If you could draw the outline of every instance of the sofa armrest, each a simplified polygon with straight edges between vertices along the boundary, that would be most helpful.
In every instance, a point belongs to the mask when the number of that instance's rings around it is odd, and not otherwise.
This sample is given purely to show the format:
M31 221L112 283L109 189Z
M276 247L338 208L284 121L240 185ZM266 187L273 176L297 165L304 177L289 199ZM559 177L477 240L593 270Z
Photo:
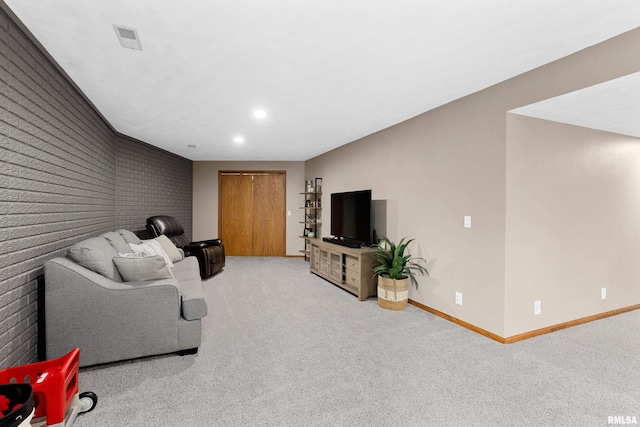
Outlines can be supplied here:
M73 347L80 347L82 352L81 366L90 365L172 351L178 346L178 322L181 316L181 294L179 284L174 278L154 281L118 283L84 268L65 258L56 258L45 263L45 316L47 351L47 358L52 359L68 353Z
M223 243L221 239L208 239L210 240L205 240L201 242L204 243L208 246L223 246Z
M186 253L192 252L207 247L206 243L202 242L192 242L188 244L182 247L182 248L185 252Z
M199 249L212 246L223 246L222 240L220 239L209 239L211 240L206 240L194 242L192 242L187 245L183 246L184 249L188 251L190 249L192 250Z

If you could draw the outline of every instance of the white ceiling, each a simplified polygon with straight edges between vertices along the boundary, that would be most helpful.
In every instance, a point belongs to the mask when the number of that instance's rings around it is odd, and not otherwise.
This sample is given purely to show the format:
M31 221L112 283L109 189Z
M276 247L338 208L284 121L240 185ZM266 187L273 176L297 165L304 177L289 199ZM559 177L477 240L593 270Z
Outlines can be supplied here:
M640 1L636 0L341 0L306 1L302 0L206 0L178 2L171 0L4 0L117 131L193 160L305 160L317 155L524 72L640 26ZM120 47L112 23L136 28L144 50L140 51ZM255 108L264 108L268 115L261 121L252 116ZM240 146L232 141L238 134L246 139Z
M593 86L513 110L514 113L585 127L632 136L640 138L640 73L636 73Z

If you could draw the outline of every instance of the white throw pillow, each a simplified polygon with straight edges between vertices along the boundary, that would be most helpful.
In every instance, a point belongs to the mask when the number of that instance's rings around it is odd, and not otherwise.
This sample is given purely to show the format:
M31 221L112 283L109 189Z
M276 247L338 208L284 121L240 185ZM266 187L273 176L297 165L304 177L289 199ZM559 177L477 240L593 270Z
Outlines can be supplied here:
M173 263L160 244L160 243L154 240L144 240L141 244L137 245L133 244L128 244L134 253L146 252L163 257L168 267L172 268L174 267Z
M130 243L128 245L135 254L144 253L154 255L155 253L152 248L148 245L143 243L138 244L134 244ZM123 254L118 254L121 255L125 255Z

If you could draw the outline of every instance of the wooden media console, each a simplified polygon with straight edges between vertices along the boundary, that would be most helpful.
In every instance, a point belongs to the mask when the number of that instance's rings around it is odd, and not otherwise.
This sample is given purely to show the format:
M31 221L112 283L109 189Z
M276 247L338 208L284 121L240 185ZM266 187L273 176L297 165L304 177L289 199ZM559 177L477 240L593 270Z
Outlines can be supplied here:
M319 238L308 238L310 249L310 272L319 276L357 296L359 300L364 301L369 297L377 295L377 280L373 276L374 260L372 256L373 249L368 247L360 248L351 248L324 241Z

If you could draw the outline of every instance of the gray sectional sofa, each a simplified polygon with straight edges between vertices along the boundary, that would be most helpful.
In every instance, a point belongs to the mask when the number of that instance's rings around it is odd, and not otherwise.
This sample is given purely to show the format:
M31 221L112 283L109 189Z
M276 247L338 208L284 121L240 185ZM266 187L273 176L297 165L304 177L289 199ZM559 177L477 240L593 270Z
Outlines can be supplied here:
M124 256L134 257L129 242L137 246L142 242L135 234L127 230L119 230L85 240L72 246L65 257L54 258L45 263L45 301L46 357L52 359L68 353L72 348L79 347L81 351L80 367L173 352L194 353L200 345L202 319L208 313L197 258L187 257L177 249L172 254L174 267L169 269L156 255L152 265L139 259L125 260L116 267L115 259L121 262ZM138 264L144 280L139 280L135 271Z

